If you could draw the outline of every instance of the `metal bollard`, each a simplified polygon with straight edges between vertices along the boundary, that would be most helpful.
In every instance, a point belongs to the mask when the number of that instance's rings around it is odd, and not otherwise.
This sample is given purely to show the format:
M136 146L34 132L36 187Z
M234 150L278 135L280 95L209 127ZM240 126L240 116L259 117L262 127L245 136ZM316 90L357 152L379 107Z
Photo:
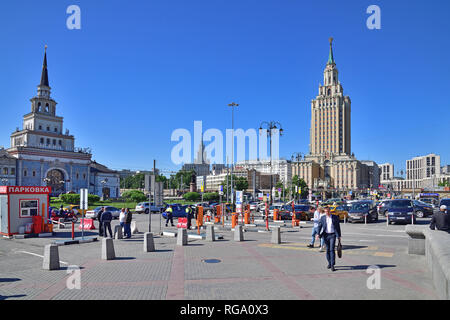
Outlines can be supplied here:
M365 224L367 224L367 215L363 216L365 217Z

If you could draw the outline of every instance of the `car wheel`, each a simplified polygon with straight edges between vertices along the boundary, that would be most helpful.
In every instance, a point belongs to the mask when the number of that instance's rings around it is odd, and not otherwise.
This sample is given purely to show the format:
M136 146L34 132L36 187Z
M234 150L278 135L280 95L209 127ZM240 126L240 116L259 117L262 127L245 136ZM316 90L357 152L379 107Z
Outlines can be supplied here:
M145 214L149 214L149 209L146 209L145 212Z
M421 211L417 211L416 214L418 218L423 218L424 217L424 213Z

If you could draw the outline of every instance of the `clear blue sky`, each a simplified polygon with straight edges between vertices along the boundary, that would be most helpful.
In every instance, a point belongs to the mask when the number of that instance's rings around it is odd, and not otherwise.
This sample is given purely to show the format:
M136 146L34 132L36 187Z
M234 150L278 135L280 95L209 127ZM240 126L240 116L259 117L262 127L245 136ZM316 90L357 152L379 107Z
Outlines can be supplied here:
M30 111L29 99L35 95L40 78L44 44L48 44L49 76L53 97L58 103L57 113L65 118L65 126L75 135L77 147L92 147L95 160L116 169L124 168L141 169L151 168L155 157L158 166L166 170L174 170L180 168L171 163L170 153L175 143L170 141L171 132L178 127L193 130L193 120L202 120L204 129L217 128L223 131L231 126L231 113L227 104L233 101L241 103L236 115L236 128L258 128L261 121L275 120L282 123L285 133L281 140L280 154L289 159L294 152L308 152L310 119L310 101L315 98L328 56L328 37L334 36L334 54L344 91L352 100L352 150L359 160L370 159L379 163L394 162L397 170L405 167L405 159L433 152L441 155L441 165L450 163L450 98L449 1L399 0L380 1L350 0L345 1L257 0L216 0L74 1L31 1L16 0L3 2L0 14L0 83L2 102L0 125L0 144L9 147L9 136L18 126L22 128L22 116ZM82 15L82 30L66 29L66 8L72 4L80 5ZM366 29L366 8L372 4L380 5L382 15L382 30Z

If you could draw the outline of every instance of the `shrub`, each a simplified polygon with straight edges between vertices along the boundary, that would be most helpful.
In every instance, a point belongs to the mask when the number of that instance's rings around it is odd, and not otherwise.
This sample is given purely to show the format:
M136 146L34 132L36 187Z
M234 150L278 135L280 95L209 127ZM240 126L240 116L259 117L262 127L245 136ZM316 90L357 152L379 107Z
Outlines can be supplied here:
M63 194L59 196L61 197L59 198L62 200L57 202L63 202L69 204L73 204L75 205L80 203L80 195L78 194ZM93 195L89 194L88 197L88 204L90 205L100 200L100 197L97 195Z
M219 194L216 192L212 192L214 193L205 193L203 196L203 200L207 201L218 200L219 200Z
M184 193L183 197L185 200L190 201L196 201L200 199L201 197L201 195L199 193L195 192L189 192L185 194Z
M142 202L148 200L148 197L142 192L138 190L130 190L128 191L127 191L122 194L122 198L124 198L132 202Z

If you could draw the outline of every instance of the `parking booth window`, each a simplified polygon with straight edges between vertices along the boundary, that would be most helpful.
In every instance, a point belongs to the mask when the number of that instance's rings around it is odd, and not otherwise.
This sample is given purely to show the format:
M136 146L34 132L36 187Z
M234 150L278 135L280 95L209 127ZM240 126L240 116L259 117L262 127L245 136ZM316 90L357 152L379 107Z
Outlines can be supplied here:
M29 217L38 215L38 209L39 207L38 200L20 200L20 216L23 217Z

